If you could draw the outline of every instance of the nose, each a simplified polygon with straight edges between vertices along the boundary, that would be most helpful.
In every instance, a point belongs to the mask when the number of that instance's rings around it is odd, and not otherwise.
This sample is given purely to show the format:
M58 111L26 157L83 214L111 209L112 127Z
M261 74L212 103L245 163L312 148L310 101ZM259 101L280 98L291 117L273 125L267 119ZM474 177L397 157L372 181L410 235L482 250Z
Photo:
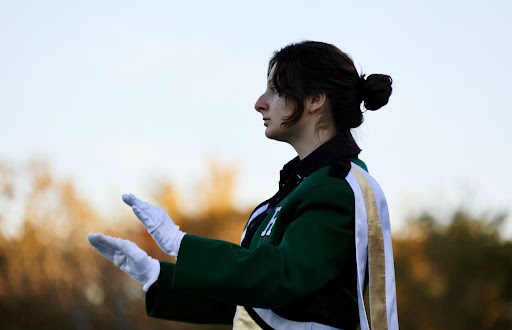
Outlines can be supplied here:
M255 104L255 110L261 113L262 111L266 111L268 108L268 102L266 102L265 97L264 98L265 94L264 92L258 99Z

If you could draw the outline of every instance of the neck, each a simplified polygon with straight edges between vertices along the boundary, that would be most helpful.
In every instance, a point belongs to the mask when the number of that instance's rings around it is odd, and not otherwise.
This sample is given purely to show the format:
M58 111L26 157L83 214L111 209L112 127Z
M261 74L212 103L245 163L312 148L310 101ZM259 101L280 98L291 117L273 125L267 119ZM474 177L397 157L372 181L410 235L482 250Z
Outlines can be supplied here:
M302 160L310 154L316 149L323 144L335 136L335 132L331 130L322 129L317 132L313 130L306 132L306 133L296 137L289 142L293 147L296 151L298 155L300 160Z

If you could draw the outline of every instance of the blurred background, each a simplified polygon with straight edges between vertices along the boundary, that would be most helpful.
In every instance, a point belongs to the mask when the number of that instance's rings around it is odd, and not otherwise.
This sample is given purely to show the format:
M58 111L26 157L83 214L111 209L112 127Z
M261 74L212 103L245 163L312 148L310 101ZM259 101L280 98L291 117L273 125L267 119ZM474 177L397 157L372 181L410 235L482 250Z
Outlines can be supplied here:
M365 124L351 132L362 150L360 156L387 195L393 231L399 322L402 329L512 329L512 176L511 172L512 106L509 101L512 50L510 39L512 8L511 1L385 1L346 2L336 1L261 1L249 3L233 1L86 1L0 1L0 329L224 329L230 327L189 325L146 317L142 287L89 247L86 237L88 232L101 232L133 240L155 258L169 261L121 199L121 194L131 192L144 200L162 206L186 232L238 242L252 208L276 192L280 168L296 155L291 146L265 138L261 115L254 110L254 103L266 87L267 63L273 52L292 42L310 39L332 43L351 55L361 73L385 73L393 77L393 94L388 105L379 111L365 113Z

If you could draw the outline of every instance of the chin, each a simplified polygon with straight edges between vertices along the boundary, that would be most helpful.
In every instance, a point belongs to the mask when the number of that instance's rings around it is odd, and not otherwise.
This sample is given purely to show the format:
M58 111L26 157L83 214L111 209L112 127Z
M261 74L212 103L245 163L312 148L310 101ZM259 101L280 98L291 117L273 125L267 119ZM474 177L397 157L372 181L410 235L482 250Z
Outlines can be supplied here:
M270 139L274 139L276 138L275 135L276 135L274 131L273 133L273 130L268 128L268 126L265 131L265 136Z
M278 132L274 132L273 130L267 128L265 131L265 136L270 139L272 139L278 141L286 142L286 140L284 136Z

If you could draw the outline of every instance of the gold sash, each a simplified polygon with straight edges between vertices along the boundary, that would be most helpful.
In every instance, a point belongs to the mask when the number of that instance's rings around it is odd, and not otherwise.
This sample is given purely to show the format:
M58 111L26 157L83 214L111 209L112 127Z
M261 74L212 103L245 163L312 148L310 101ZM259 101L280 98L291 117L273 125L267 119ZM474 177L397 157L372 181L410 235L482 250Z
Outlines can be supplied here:
M237 306L237 307L233 322L233 330L262 330L262 329L251 317L243 306Z
M368 259L370 314L371 324L371 329L374 330L388 329L387 319L386 300L385 265L384 244L383 232L374 194L369 182L364 175L352 166L351 171L355 176L362 190L367 215L368 229Z

